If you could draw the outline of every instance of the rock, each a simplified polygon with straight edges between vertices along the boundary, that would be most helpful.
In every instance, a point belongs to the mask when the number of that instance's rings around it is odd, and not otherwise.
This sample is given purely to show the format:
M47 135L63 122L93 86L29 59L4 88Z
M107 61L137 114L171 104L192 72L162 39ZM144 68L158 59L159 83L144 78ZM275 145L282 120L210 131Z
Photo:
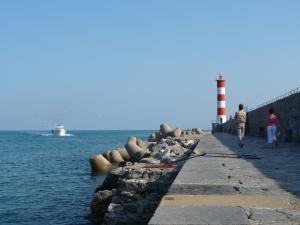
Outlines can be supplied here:
M136 163L129 161L131 162L125 162L124 167L132 166Z
M125 190L129 191L140 192L145 192L147 190L148 182L147 180L141 179L120 179L118 182L118 187L117 187L119 191Z
M199 150L200 149L195 148L192 152L193 155L205 155L206 153Z
M149 149L151 150L152 154L154 154L158 152L164 151L164 149L168 149L169 147L169 146L166 142L162 142L162 143L157 144L151 147L153 148Z
M138 203L137 205L138 213L142 214L146 214L154 212L157 207L159 203L159 201L154 201L142 200L137 202Z
M160 163L160 160L154 159L156 158L149 157L148 158L144 158L139 161L140 163L153 164Z
M179 128L176 128L175 130L171 132L171 136L174 137L180 137L182 132L183 131Z
M172 130L168 124L166 123L162 123L160 126L160 130L163 138L164 137L170 136L170 134L172 131Z
M110 203L108 207L108 212L111 212L116 211L114 212L118 211L122 212L122 208L121 204Z
M192 131L187 131L186 135L191 136L193 134Z
M103 155L99 154L100 155L95 155L90 158L90 165L93 172L105 172L109 171L112 167L112 165Z
M122 196L126 198L134 198L134 194L130 193L132 192L126 191L122 191L121 193L121 197Z
M148 141L152 142L157 140L157 136L156 133L153 133L149 136Z
M157 143L155 142L149 142L148 148L148 152L150 150L151 152L151 149L155 146L156 146Z
M123 149L117 149L117 150L125 161L130 161L131 160L130 156L125 148L121 148Z
M178 143L175 141L176 140L170 137L167 137L164 142L170 146L172 145L176 145Z
M159 144L152 144L154 145L149 145L149 150L151 154L151 156L153 152L157 151L157 145Z
M123 203L128 203L137 201L138 198L137 197L135 193L134 192L130 192L130 191L125 190L123 191L122 191L120 195L120 199L121 199Z
M187 155L183 154L185 155L179 155L171 154L167 156L164 157L164 159L163 157L161 161L164 163L173 163L179 161L181 161L187 159Z
M195 133L198 134L204 134L204 132L199 128L195 128Z
M101 203L104 202L110 202L112 197L112 190L101 190L103 191L99 191L95 193L94 198L93 200Z
M152 170L147 170L146 169L147 173L148 180L157 180L161 178L163 174L162 171L163 170L157 169L150 169Z
M152 154L155 159L162 160L165 158L169 157L170 153L170 149L168 145L166 144L158 144L153 150Z
M156 137L156 139L158 139L162 138L160 134L160 131L156 131L155 133Z
M117 187L117 182L120 176L121 177L124 173L124 171L122 170L117 169L117 170L110 171L107 175L103 183L100 188L99 188L95 191L102 190L112 190L112 189Z
M155 140L156 136L156 133L152 133L149 137L150 138L154 138Z
M130 169L125 170L125 172L123 176L121 177L124 179L138 179L143 177L144 169L142 168L138 168L134 169L128 168Z
M147 195L147 200L152 201L158 201L159 202L162 196L163 195L161 195L157 193L153 192L154 193L149 193L148 197Z
M132 142L137 143L137 138L135 136L131 136L128 138L128 142Z
M115 165L123 165L125 162L120 153L118 153L120 152L116 150L112 150L110 153L110 162Z
M126 143L125 147L127 151L130 156L130 158L134 161L138 161L142 158L149 154L148 152L143 149L139 146L137 144L137 139L134 137L130 137L128 140L127 145Z
M141 139L137 139L137 145L145 150L147 150L149 145L149 143L142 140Z
M111 203L108 207L108 212L104 214L103 224L110 225L124 225L128 224L126 218L126 214L124 214L124 209L123 205L119 204Z
M195 149L195 148L197 145L197 143L193 143L195 144L191 144L186 147L187 149L191 150Z
M108 161L111 161L110 156L111 150L107 151L106 152L102 154Z
M127 213L135 213L137 212L138 204L136 202L132 202L134 203L124 204L124 211Z
M91 206L91 211L92 209L93 214L102 215L106 212L110 203L112 199L112 191L110 190L103 190L95 193Z
M185 153L186 152L186 148L183 147L179 145L175 145L173 146L169 146L170 150L170 153L173 153L177 155L181 155Z
M150 143L145 141L139 140L135 137L129 137L125 149L116 149L127 165L129 163L133 165L124 167L120 167L109 172L101 187L97 189L95 196L92 203L92 211L99 213L94 216L101 224L112 225L142 225L147 223L153 214L161 199L167 192L172 182L178 173L188 155L194 150L195 144L201 136L199 135L192 135L186 138L178 137L185 133L178 129L173 130L168 126L162 124L160 134L150 135L149 139L156 137L155 142ZM170 163L176 161L176 167L173 167L147 168L147 164L157 164L161 162ZM112 150L109 154L113 158L116 150ZM128 154L126 160L122 153ZM163 131L169 135L163 137ZM192 131L196 134L196 128ZM194 154L200 153L195 150ZM105 191L110 191L109 194Z
M188 148L190 146L195 144L194 140L182 139L179 140L179 141L182 146L186 148Z

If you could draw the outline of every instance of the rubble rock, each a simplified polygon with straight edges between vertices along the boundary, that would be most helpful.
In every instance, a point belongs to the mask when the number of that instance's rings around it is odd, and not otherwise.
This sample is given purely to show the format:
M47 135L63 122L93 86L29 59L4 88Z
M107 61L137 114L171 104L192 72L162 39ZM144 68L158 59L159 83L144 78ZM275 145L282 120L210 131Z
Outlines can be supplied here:
M178 129L173 130L165 123L161 125L160 133L150 136L149 139L155 137L157 142L147 142L139 140L135 137L129 137L128 141L124 149L117 149L118 152L126 162L126 164L132 164L124 167L120 167L109 172L101 187L97 188L92 204L92 211L95 215L91 216L104 225L146 225L149 221L158 205L161 199L167 192L170 186L190 153L196 154L200 153L194 148L199 140L200 135L192 135L184 137L178 137L186 133ZM130 158L131 162L122 155L122 152L127 154ZM154 169L153 166L146 167L150 164L159 164ZM176 164L170 167L167 163L172 163L176 161ZM112 150L109 154L111 156L117 150ZM177 135L171 133L177 131ZM196 129L194 129L193 133L196 133ZM189 131L191 135L193 131Z
M174 138L168 137L164 140L165 143L169 145L169 146L178 144L176 140Z
M186 148L185 148L178 144L179 145L169 146L170 150L170 153L174 153L176 155L181 155L185 153L186 152Z
M121 177L123 173L123 171L121 170L117 170L119 169L111 171L107 174L107 175L103 183L100 187L96 189L96 191L103 190L112 190L112 189L117 187L117 182L120 176Z
M112 191L110 190L103 190L95 193L91 206L91 209L94 214L103 215L107 210L110 203L112 199Z
M149 142L144 141L140 139L137 139L137 145L145 150L147 150L149 145Z
M153 133L149 136L148 141L152 142L155 141L156 141L158 136L157 137L156 133Z
M150 157L146 158L144 158L139 161L140 163L153 164L160 163L160 160Z

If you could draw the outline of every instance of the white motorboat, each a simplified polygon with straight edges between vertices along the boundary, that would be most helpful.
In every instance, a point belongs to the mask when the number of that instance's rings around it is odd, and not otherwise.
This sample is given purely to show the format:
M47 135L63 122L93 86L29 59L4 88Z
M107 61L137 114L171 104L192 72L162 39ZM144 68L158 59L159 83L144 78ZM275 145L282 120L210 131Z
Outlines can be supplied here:
M52 130L52 134L59 136L66 136L66 131L63 125L59 124L57 125L56 125L55 129Z

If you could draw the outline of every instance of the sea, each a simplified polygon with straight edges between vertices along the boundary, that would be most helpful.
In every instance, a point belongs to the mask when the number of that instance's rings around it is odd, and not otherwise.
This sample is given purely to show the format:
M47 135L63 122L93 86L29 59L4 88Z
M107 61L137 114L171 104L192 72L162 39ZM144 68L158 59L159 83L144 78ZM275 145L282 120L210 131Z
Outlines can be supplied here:
M147 139L149 135L153 131L68 131L69 135L62 137L54 136L45 131L0 131L0 225L90 225L88 218L90 211L90 204L92 200L95 189L100 186L105 178L105 175L95 175L91 173L89 162L89 157L118 147L124 147L129 136L136 136L142 139Z

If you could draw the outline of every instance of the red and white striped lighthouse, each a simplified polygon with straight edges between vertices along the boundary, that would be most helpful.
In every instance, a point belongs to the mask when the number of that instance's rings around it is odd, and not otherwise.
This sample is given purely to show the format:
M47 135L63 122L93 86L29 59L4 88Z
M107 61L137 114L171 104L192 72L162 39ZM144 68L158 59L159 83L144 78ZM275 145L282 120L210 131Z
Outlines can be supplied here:
M216 79L217 85L217 123L221 124L226 122L227 118L226 117L226 98L225 85L225 81L222 73L219 73L219 76L217 80Z

